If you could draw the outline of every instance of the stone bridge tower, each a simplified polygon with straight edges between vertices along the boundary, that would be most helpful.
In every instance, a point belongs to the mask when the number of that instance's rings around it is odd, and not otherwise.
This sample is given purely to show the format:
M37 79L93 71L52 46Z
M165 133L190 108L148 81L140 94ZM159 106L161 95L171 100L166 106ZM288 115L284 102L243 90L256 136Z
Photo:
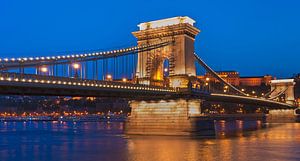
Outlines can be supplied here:
M196 75L194 52L194 43L195 37L200 31L194 25L195 21L188 17L175 17L166 19L142 23L138 25L140 30L132 33L138 40L138 45L143 45L156 44L168 41L170 41L169 45L159 48L147 51L143 51L139 52L137 68L136 75L139 80L139 83L144 84L159 85L163 85L165 81L164 72L168 71L168 77L169 85L173 87L177 87L186 88L188 85L189 76L194 76ZM167 68L163 65L168 64Z
M272 80L271 83L271 89L272 93L271 93L270 97L273 97L281 93L282 92L284 92L285 98L286 103L291 104L295 104L294 89L295 84L294 79L284 79L280 80Z

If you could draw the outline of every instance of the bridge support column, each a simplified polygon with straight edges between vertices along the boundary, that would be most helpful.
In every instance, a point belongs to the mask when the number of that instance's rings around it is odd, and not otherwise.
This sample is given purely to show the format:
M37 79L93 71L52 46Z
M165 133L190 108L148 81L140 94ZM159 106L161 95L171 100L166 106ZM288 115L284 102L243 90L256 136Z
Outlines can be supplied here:
M279 94L283 91L285 96L285 101L286 103L294 105L295 103L294 88L295 84L294 79L283 79L281 80L272 80L271 83L271 91L273 91L270 96L272 98Z
M194 51L194 43L196 35L201 31L194 26L195 21L188 17L175 17L171 18L143 23L139 24L140 30L132 33L138 40L138 45L142 46L143 45L156 44L164 42L169 42L169 44L156 49L153 49L149 51L139 51L138 57L137 68L136 72L141 84L159 85L163 86L164 76L164 62L168 62L169 66L166 68L169 72L168 76L169 76L171 82L170 86L173 87L187 88L187 84L189 76L195 76L196 74Z
M294 114L294 109L275 109L273 110L269 110L269 113L267 117L267 122L270 123L287 123L293 122L297 121L295 120L296 118Z
M181 98L182 99L157 100L147 101L136 100L129 102L132 109L131 115L128 119L125 126L125 131L127 134L148 135L186 135L215 136L214 121L201 120L201 108L202 100L196 99L185 99Z

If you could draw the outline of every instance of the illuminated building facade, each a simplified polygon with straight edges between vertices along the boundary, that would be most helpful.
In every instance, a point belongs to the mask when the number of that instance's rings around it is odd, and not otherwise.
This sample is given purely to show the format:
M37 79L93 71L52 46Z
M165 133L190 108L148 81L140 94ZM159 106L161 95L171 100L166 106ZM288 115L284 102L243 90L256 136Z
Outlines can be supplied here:
M226 81L231 84L235 86L239 86L239 79L240 77L238 72L236 71L216 71L217 74ZM210 73L206 73L205 76L205 78L210 78L208 79L214 82L218 82L218 80L213 77Z
M244 77L240 77L240 76L239 72L235 71L216 71L217 74L226 81L235 86L246 86L253 87L257 86L266 85L266 86L270 85L270 81L274 78L272 76L268 75L262 76ZM219 82L218 80L213 77L210 73L207 73L203 76L198 76L199 79L203 79L204 80L208 78L210 81L215 83Z
M260 76L252 77L240 77L239 80L239 85L242 86L257 86L266 85L270 85L270 81L274 78L272 76L268 75L264 76Z

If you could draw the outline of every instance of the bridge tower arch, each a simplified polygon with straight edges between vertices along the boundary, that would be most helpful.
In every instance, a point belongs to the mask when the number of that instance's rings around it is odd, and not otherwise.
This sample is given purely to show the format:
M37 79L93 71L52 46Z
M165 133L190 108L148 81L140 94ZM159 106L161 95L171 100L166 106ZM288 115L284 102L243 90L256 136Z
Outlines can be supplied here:
M195 62L194 53L194 43L196 35L201 31L194 26L195 21L189 17L185 16L186 17L177 17L142 23L138 25L140 30L132 33L138 40L138 45L142 45L157 44L163 42L170 42L170 44L166 46L159 48L147 51L140 51L138 55L137 69L136 73L140 83L144 84L159 85L163 85L164 74L163 63L165 59L169 59L169 78L171 87L177 87L186 88L188 85L189 76L195 76L196 74Z
M274 98L278 96L279 95L283 94L285 95L285 99L286 103L290 104L294 104L295 103L294 88L295 84L294 79L283 79L279 80L272 80L271 83L271 89L272 93L270 94L270 98Z

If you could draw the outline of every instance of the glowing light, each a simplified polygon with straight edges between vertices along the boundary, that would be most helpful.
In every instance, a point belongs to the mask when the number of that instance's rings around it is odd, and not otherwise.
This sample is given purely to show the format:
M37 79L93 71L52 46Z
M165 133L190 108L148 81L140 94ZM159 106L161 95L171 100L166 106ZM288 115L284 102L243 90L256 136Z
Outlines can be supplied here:
M127 79L125 78L122 79L123 82L127 82Z
M164 72L168 72L168 68L164 68Z
M105 77L110 80L111 78L112 80L112 75L109 74Z
M74 69L79 69L80 67L81 66L77 63L75 63L72 65Z
M41 66L40 71L44 73L48 72L48 68L45 66L43 67L42 68Z

